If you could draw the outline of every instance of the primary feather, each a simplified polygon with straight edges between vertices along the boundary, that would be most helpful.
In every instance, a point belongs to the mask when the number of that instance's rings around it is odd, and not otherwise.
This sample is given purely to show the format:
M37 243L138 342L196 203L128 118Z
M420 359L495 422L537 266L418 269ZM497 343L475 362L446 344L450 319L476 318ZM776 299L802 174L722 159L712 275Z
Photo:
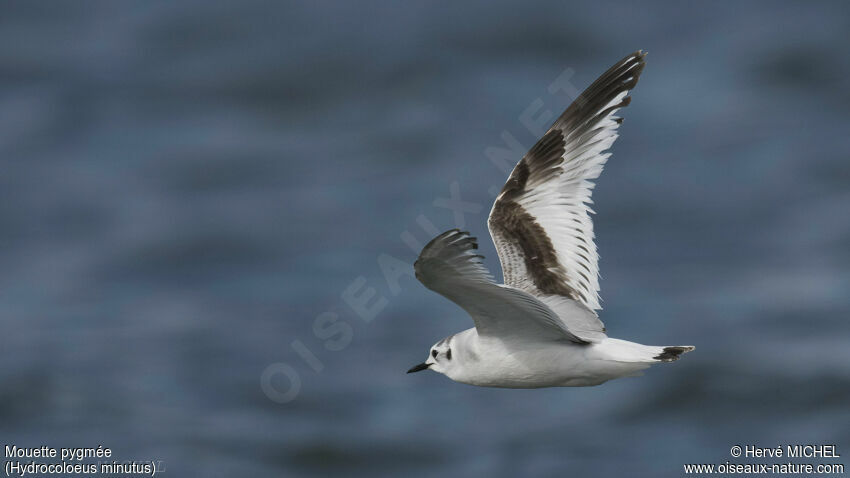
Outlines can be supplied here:
M635 86L644 67L644 53L639 51L624 58L595 81L557 120L516 166L493 206L487 223L501 263L505 284L538 295L564 296L579 301L590 309L600 309L599 297L598 260L590 209L593 180L599 176L609 156L608 150L616 139L621 119L615 116L617 110L629 104L628 92Z

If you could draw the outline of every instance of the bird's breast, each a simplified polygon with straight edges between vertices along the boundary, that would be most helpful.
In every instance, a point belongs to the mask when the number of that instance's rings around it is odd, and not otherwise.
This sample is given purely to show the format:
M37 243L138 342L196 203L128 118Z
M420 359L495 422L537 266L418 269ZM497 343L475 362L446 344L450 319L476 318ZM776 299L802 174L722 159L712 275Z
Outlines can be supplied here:
M513 388L534 388L560 386L580 385L585 378L582 373L582 365L586 360L586 346L553 342L549 344L537 344L532 347L509 346L500 344L479 347L476 353L478 360L464 364L448 377L459 382L479 386Z

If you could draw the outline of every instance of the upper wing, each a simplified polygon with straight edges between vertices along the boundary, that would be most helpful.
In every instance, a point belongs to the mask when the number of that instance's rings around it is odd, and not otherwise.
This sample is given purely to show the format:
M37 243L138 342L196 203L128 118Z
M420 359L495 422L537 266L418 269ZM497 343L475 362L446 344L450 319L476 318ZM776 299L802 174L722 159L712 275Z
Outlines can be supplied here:
M514 288L496 284L481 261L482 257L476 253L477 246L476 239L465 232L453 229L438 236L425 246L414 266L417 279L430 289L446 297L464 309L471 316L480 335L502 338L519 337L530 337L556 340L565 339L581 343L587 342L570 332L552 309L530 294Z
M528 292L536 296L564 296L580 302L590 309L600 309L597 255L589 206L594 185L591 181L599 176L610 153L606 152L618 136L616 130L622 120L613 114L630 103L628 92L635 86L645 65L643 51L638 51L624 58L600 77L578 97L516 166L493 206L487 222L502 265L505 284Z

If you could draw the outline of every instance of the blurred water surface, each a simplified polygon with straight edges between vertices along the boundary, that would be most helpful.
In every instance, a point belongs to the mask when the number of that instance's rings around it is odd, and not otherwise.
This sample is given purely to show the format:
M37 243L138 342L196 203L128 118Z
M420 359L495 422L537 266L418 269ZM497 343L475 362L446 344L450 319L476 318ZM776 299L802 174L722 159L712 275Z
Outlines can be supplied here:
M173 476L473 475L608 476L628 469L631 477L681 475L682 463L726 462L733 444L833 443L850 456L850 295L850 145L849 141L850 9L845 2L769 3L494 2L454 5L402 2L20 2L0 5L0 436L5 444L111 447L120 459L162 459ZM400 237L407 230L421 243L429 239L416 220L421 214L442 230L456 226L452 212L432 205L456 181L463 199L481 206L480 212L463 216L495 272L499 266L485 226L491 188L506 178L483 154L507 130L526 148L535 141L518 117L537 98L557 113L568 101L546 89L568 67L580 89L622 56L640 47L649 51L648 64L594 198L602 276L603 318L613 336L653 344L694 343L698 350L673 366L657 366L644 376L585 389L495 390L458 385L436 374L405 375L403 371L424 358L431 343L470 324L461 311L406 276L391 290L377 263L382 253L411 264L416 256ZM261 390L260 375L272 363L288 363L302 380L298 397L287 404L274 403ZM389 303L366 323L341 299L342 292L361 276ZM329 351L313 332L315 318L328 311L353 328L353 340L341 350ZM297 339L322 362L319 374L289 345Z

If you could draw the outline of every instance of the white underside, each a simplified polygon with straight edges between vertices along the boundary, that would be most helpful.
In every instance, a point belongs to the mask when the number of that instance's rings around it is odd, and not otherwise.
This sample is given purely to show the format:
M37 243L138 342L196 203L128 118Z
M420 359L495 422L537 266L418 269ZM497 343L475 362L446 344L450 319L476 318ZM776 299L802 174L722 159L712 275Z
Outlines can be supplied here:
M664 347L648 346L612 338L607 338L598 343L582 345L564 341L543 343L509 342L477 337L473 328L463 333L466 342L462 348L473 353L464 353L459 362L447 367L443 372L455 381L479 386L513 388L527 388L585 386L597 385L616 378L639 375L640 371L659 361L654 359Z

